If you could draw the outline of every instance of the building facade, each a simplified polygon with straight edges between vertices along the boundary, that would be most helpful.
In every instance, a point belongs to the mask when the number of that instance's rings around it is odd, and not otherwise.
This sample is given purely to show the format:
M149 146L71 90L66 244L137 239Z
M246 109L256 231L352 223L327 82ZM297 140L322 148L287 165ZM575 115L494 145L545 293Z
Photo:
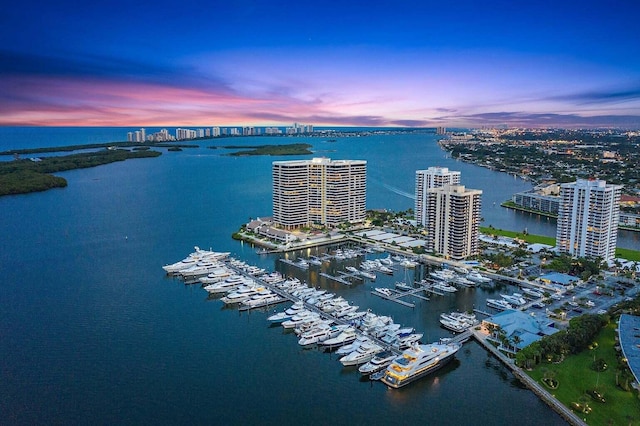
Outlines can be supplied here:
M273 219L276 224L286 229L293 229L314 224L332 226L346 222L355 223L363 222L366 217L366 161L356 160L332 160L328 158L315 158L311 160L277 161L272 163L273 183Z
M425 170L416 170L415 197L415 216L417 224L423 226L427 226L426 218L427 214L426 209L426 204L427 194L429 189L441 187L445 185L460 185L460 171L449 171L448 168L438 167L431 167Z
M461 185L446 185L439 188L432 188L427 191L426 208L427 236L425 250L443 255L447 258L460 260L479 253L478 243L482 190L467 189Z
M620 198L622 186L609 184L602 180L589 180L579 179L575 182L562 184L560 191L560 202L558 216L556 238L556 245L559 252L566 253L576 257L599 257L606 261L614 258L618 232Z

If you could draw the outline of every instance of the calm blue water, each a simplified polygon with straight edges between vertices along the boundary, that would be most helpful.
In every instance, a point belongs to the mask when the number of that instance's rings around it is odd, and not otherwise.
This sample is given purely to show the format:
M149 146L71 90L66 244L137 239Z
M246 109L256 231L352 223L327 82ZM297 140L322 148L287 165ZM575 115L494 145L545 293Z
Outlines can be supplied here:
M192 251L194 245L226 251L253 264L292 273L274 256L258 256L253 248L234 241L229 237L248 217L271 214L271 161L286 158L270 157L237 158L219 155L225 151L207 149L204 141L203 148L65 173L69 187L37 194L0 198L2 248L0 252L0 360L0 419L11 424L56 423L73 424L118 423L311 424L344 423L359 424L420 423L461 424L539 424L543 417L548 425L565 423L530 392L521 388L510 373L473 341L465 345L454 362L443 370L400 391L392 391L377 383L360 382L356 369L342 368L335 356L299 348L293 336L267 324L265 312L240 313L208 298L200 286L188 286L166 277L160 266L179 260ZM356 158L369 160L368 208L385 207L396 210L412 207L413 201L400 193L412 192L415 169L438 164L462 171L463 184L485 190L484 222L507 228L510 222L532 230L552 226L494 208L491 200L501 201L505 194L527 187L528 183L445 158L435 143L435 135L403 135L340 139L334 143L309 138L317 152L335 158ZM427 342L449 334L436 322L440 312L482 306L491 292L478 289L420 302L414 310L371 296L372 283L348 287L319 280L316 272L301 277L340 293L357 304L424 332ZM395 280L411 279L398 270L395 277L380 277L375 286L391 286ZM255 144L256 139L238 137L233 144ZM260 142L283 143L291 140L260 138ZM7 129L3 129L3 148L7 142Z

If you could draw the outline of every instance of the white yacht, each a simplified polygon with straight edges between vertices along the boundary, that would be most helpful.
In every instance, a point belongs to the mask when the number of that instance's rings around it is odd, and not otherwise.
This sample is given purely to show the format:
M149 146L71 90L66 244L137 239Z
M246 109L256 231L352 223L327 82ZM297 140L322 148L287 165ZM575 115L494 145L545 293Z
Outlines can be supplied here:
M349 344L355 341L357 337L356 330L352 327L344 329L341 333L334 337L322 341L319 345L331 348L335 348Z
M311 330L301 334L298 343L301 346L308 346L322 342L335 336L341 333L345 326L339 326L321 325L318 327L316 327Z
M296 327L305 322L308 322L320 318L319 314L309 311L305 310L295 315L290 319L282 322L282 327L286 329L292 329Z
M375 280L377 277L374 273L362 270L358 272L361 276L367 278L371 280Z
M204 285L212 284L219 282L228 278L232 275L231 271L225 267L219 267L210 272L207 276L200 278L200 282Z
M437 282L431 286L433 289L445 292L451 293L456 292L458 291L456 287L447 284L443 281L439 281L441 282Z
M390 268L384 265L382 265L378 267L378 270L383 273L391 275L393 274L393 270Z
M391 297L393 296L393 292L391 289L387 288L385 288L377 287L373 290L379 294L384 296L385 297Z
M394 388L398 388L406 385L437 370L452 360L461 346L455 343L442 344L438 343L433 343L425 345L415 345L405 350L400 357L396 358L387 368L384 375L381 380L387 385Z
M283 298L267 289L263 291L259 291L256 295L252 296L248 299L242 301L241 304L250 308L253 308L281 302Z
M226 279L226 280L205 286L204 289L208 292L212 294L216 294L225 293L235 290L242 285L251 285L252 281L249 280L244 277L239 275L235 275Z
M514 307L504 299L487 299L486 302L487 306L491 307L495 309L500 310L513 309Z
M369 342L361 344L356 350L343 357L338 360L345 366L349 366L362 364L367 362L371 360L374 355L382 351L383 349L382 347L374 343Z
M543 292L535 289L524 287L523 286L522 290L525 294L531 297L535 298L539 298L543 297Z
M390 351L384 351L377 354L368 362L360 366L358 370L363 375L368 375L382 370L388 366L396 357L396 354Z
M487 283L492 281L491 279L482 275L476 271L472 271L467 274L466 278L467 278L472 281L474 281L480 283Z
M521 306L525 304L526 304L526 300L523 298L521 294L517 293L514 293L510 295L505 294L501 294L501 297L512 305L517 306Z
M235 290L220 299L223 303L228 304L234 304L242 302L244 300L248 299L252 296L265 289L266 288L258 286L252 285L242 285Z
M344 345L338 348L334 353L339 356L343 356L351 353L357 350L362 344L366 343L370 343L371 341L370 339L364 336L359 336L352 342Z
M359 306L353 305L344 305L338 309L334 311L333 311L332 315L337 318L341 318L350 313L352 313L358 310Z

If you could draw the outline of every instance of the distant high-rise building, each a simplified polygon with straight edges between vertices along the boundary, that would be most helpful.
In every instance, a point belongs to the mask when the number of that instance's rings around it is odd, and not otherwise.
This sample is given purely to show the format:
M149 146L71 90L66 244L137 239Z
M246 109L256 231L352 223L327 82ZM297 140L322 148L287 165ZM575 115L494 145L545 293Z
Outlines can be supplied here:
M346 222L356 223L363 222L366 217L366 161L358 160L332 160L328 158L315 158L310 160L277 161L272 163L273 183L273 218L275 223L287 229L292 229L313 224L333 226Z
M128 132L127 135L127 141L129 142L133 142L133 132Z
M212 136L215 137L219 137L221 133L220 132L220 128L218 127L214 127L210 130L212 130Z
M566 253L576 257L598 257L604 260L612 260L615 256L619 218L620 199L622 186L609 184L602 180L591 180L579 179L575 182L562 184L560 188L560 201L558 215L556 237L556 245L559 252Z
M429 167L427 170L416 170L415 199L415 216L417 224L425 227L427 223L427 217L426 204L427 194L429 189L441 187L445 185L458 185L460 182L460 176L462 174L458 171L451 171L447 168L441 167Z
M141 128L140 131L140 138L141 136L140 142L145 142L146 140L146 132L145 128Z
M460 260L478 253L478 239L482 190L467 189L460 185L446 185L442 187L429 189L427 193L426 203L427 241L425 248L429 251L441 254L448 258Z

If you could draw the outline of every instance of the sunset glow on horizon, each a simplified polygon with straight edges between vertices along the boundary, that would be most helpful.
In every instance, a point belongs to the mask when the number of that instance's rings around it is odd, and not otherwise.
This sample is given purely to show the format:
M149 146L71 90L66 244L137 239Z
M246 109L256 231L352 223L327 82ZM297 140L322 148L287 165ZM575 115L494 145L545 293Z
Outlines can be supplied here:
M71 3L11 4L0 25L0 126L153 126L280 125L301 121L319 126L473 127L477 126L640 127L640 28L635 21L640 8L635 2L536 2L528 5L497 1L480 4L468 0L449 5L438 2L348 2L338 8L333 2L314 2L310 5L257 1L213 2L207 5L188 0L177 9L165 3L133 6L121 1L92 3L80 8Z

